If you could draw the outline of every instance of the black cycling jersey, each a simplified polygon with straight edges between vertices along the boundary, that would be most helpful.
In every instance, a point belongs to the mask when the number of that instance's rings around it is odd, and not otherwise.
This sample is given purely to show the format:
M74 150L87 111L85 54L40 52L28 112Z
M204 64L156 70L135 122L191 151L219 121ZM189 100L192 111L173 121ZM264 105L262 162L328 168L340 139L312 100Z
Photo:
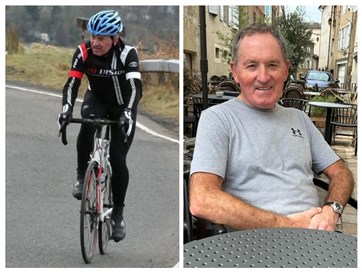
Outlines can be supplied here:
M141 75L140 75L138 55L136 49L133 47L126 45L119 39L118 43L113 46L110 51L104 56L95 56L91 49L89 41L78 46L73 57L71 69L69 73L69 77L63 89L63 105L68 104L73 108L74 104L83 75L86 74L89 82L88 91L91 91L98 99L107 104L112 105L117 105L132 109L136 107L142 95Z

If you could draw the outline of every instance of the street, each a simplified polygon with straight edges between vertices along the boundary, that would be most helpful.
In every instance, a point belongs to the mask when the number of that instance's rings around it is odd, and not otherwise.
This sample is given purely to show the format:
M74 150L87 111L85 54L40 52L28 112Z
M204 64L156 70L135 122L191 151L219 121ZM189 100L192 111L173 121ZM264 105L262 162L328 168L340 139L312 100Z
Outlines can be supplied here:
M127 161L130 173L130 180L126 199L124 216L127 223L127 234L125 240L118 243L111 241L106 255L100 255L98 249L91 264L84 264L81 254L79 228L80 222L79 218L80 202L71 196L71 189L76 177L76 141L79 128L79 124L70 124L67 130L68 145L64 146L58 136L57 115L61 109L61 98L54 96L24 91L6 86L6 93L6 218L6 268L22 267L55 267L59 268L80 267L174 267L179 261L179 143L151 135L138 127ZM73 117L79 117L80 102L75 107ZM140 115L137 122L148 121ZM157 125L149 121L148 127ZM170 135L171 138L178 139L178 136Z

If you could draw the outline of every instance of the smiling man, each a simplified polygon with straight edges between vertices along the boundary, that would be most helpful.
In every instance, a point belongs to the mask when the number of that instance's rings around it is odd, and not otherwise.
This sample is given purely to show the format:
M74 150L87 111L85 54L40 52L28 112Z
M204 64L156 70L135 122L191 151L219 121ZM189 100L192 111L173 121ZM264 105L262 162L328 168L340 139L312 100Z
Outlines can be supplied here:
M334 230L338 219L353 190L354 180L349 170L325 141L322 135L304 112L293 108L285 108L276 104L282 94L284 82L288 77L289 64L283 39L279 33L268 25L260 24L253 24L238 32L233 42L231 68L235 81L239 83L241 91L239 97L209 108L202 112L198 127L193 158L191 165L190 192L190 211L194 216L203 218L215 223L226 225L231 230L278 227L312 228L326 230ZM330 189L325 205L319 208L319 200L313 181L314 173L324 172L330 180Z
M106 10L98 13L90 18L87 27L90 34L90 40L79 45L74 54L68 79L63 89L63 111L58 118L58 123L69 122L72 116L74 104L83 75L87 76L89 84L81 109L81 118L107 118L118 121L121 117L126 122L127 144L124 140L125 136L117 125L113 125L111 129L110 160L113 171L112 182L113 200L114 206L112 214L113 231L112 238L117 242L125 238L125 222L123 218L123 211L126 193L129 181L129 174L126 162L126 157L134 137L138 103L142 95L142 87L138 56L135 48L124 44L119 35L123 28L122 20L116 11ZM75 198L81 199L85 173L90 153L92 149L94 132L94 128L82 123L77 141L77 152L78 156L77 177L72 193Z
M280 49L280 45L276 39L269 33L261 33L256 35L245 36L239 44L239 50L235 53L236 55L231 63L231 69L236 82L243 87L240 98L249 105L257 108L266 109L270 109L275 107L275 103L280 99L284 84L287 79L289 67L289 63L283 50Z

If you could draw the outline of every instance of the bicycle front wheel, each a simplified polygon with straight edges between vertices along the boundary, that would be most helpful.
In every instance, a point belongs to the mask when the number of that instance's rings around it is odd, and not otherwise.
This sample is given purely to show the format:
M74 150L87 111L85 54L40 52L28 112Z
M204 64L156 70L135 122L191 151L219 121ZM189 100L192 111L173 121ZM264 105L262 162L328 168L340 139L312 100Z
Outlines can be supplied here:
M98 163L94 161L89 163L86 173L84 181L80 215L80 235L82 256L85 262L86 263L90 263L94 255L95 250L97 241L98 231L98 217L96 213L96 183L98 168Z
M104 222L99 221L99 238L98 240L99 250L102 255L105 254L108 247L109 242L112 228L111 227L111 215L108 216L104 218ZM102 187L103 203L103 208L104 212L105 212L113 207L113 196L112 191L111 174L112 176L111 166L108 164L106 171L106 179L105 184L103 189Z

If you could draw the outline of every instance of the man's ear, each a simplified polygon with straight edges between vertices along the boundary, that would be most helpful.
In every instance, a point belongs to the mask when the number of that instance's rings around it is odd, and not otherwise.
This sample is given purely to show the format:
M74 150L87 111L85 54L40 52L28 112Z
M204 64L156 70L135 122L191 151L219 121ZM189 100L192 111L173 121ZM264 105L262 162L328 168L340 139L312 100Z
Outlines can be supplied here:
M285 80L288 80L290 66L290 62L291 63L289 59L287 59L286 64L286 76Z
M236 65L232 62L230 62L230 66L233 77L236 82L239 83L236 71Z
M113 44L116 45L117 44L119 40L119 36L117 35L118 36L114 36L113 40Z

